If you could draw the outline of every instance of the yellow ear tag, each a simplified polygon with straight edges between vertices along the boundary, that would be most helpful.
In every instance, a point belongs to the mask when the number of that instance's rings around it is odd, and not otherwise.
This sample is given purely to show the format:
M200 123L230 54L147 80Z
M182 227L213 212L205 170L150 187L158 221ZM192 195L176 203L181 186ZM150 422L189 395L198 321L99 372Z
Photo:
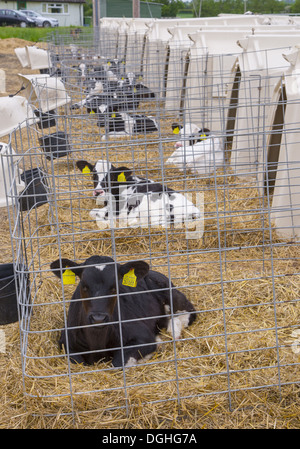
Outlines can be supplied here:
M124 275L123 278L122 284L126 286L132 287L136 287L137 285L137 279L134 273L134 269L132 268L129 272Z
M114 114L113 112L111 115L112 118L115 118L116 116L115 112Z
M89 167L87 165L82 169L82 173L86 174L90 174L91 171Z
M111 64L110 60L109 62L108 60L107 65L110 66Z
M202 134L200 137L203 139L207 138L206 137L206 134Z
M138 92L137 91L137 90L134 86L134 93Z
M179 134L180 130L179 127L177 127L173 129L173 133L175 134Z
M117 181L120 182L126 182L126 178L124 172L122 172L122 173L118 175Z
M75 284L76 280L76 278L75 273L68 269L66 269L63 274L62 276L64 285L68 285Z
M91 109L90 114L94 114L96 113L92 110Z

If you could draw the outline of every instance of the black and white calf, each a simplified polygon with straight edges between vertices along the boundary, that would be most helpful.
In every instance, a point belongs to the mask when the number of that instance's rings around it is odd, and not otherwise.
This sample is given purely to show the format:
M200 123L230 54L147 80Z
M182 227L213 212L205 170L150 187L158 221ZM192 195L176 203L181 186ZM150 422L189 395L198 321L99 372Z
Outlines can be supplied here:
M107 96L104 95L104 86L102 82L98 81L94 83L93 87L89 89L89 90L86 94L86 98L78 102L72 104L71 107L72 110L77 109L79 109L83 107L86 107L89 113L92 109L95 113L97 111L98 103L102 101L102 102L107 101Z
M137 75L132 72L127 72L118 82L119 86L123 91L127 95L134 98L138 100L152 100L156 97L154 92L142 82L142 76Z
M136 134L144 134L158 131L158 126L156 121L153 117L140 114L132 114L130 115L124 112L114 112L108 114L106 122L106 132L102 139L103 140L114 138L128 137L132 136Z
M92 60L82 55L81 61L78 67L78 71L80 76L80 80L88 84L90 80L103 81L115 81L117 82L123 71L121 62L117 60L106 60L106 61L102 58L93 57Z
M99 118L105 113L107 117L107 112L110 108L115 111L121 111L136 110L139 105L139 101L136 97L131 97L119 89L115 89L109 85L104 85L101 81L97 81L92 89L91 88L84 99L71 105L71 109L79 109L85 107L88 113L92 112L97 114L97 117Z
M210 130L207 128L199 128L196 124L192 123L186 123L183 127L183 125L177 123L173 123L172 126L173 133L179 135L179 139L175 145L176 149L185 145L187 146L191 146L197 143L202 141L210 136Z
M68 351L71 361L75 363L93 364L101 360L108 361L112 358L112 363L115 367L130 366L150 357L157 347L157 338L161 329L166 328L170 331L175 339L180 338L182 328L191 324L195 319L195 310L193 306L183 293L176 289L166 276L158 272L149 270L149 265L143 261L135 261L119 264L109 257L101 256L91 256L82 265L68 259L59 259L51 263L51 268L55 275L64 279L65 270L79 277L80 281L73 294L68 313L67 322L67 331L63 330L59 341Z
M213 135L208 128L200 128L196 125L192 123L188 123L184 126L173 124L172 126L173 132L179 135L179 139L175 144L176 149L168 159L167 158L166 164L175 165L178 169L183 171L189 169L192 173L204 175L209 175L214 172L217 168L224 166L224 147L222 138Z
M171 225L181 226L186 225L196 224L196 220L200 220L200 210L188 199L182 194L170 188L152 180L133 175L131 170L126 167L116 167L104 160L98 160L95 165L83 160L79 160L76 164L79 169L84 173L90 172L93 178L94 184L93 196L96 198L96 204L104 204L104 207L92 209L89 215L95 219L99 228L103 229L112 227L116 227L116 218L118 221L119 226L136 227L161 226L167 227Z
M141 101L149 100L155 98L155 94L146 86L141 81L137 81L137 78L134 73L130 73L118 76L114 73L97 67L88 70L86 65L82 63L82 73L86 74L88 71L89 76L84 75L85 82L87 89L86 98L81 101L72 104L70 109L78 109L86 106L88 114L91 111L99 114L98 108L101 107L108 106L106 107L114 106L115 110L122 111L136 110L138 107Z

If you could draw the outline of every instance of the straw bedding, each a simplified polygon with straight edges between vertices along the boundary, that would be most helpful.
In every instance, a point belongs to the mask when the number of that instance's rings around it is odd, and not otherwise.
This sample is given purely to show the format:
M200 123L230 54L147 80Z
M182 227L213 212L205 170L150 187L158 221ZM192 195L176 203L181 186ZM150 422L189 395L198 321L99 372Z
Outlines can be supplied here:
M89 219L88 212L94 206L89 179L76 172L74 161L83 155L94 162L99 154L98 148L82 152L75 138L74 149L68 161L62 160L55 165L56 184L59 188L57 207L50 211L47 203L24 217L24 244L30 242L28 252L36 287L33 293L34 312L31 318L26 352L25 375L23 381L18 323L0 327L6 332L6 352L0 355L0 384L2 395L0 410L0 427L31 428L190 428L299 428L299 355L292 351L292 330L299 326L299 254L297 245L291 242L287 244L277 239L262 208L262 199L255 184L237 178L232 174L219 171L215 180L199 179L181 174L173 167L166 168L164 175L170 187L190 191L193 196L198 191L204 192L206 221L204 238L187 240L183 229L133 229L101 230ZM64 308L62 296L70 300L74 286L63 286L49 271L49 263L59 256L60 249L65 257L83 260L93 254L117 255L119 261L141 258L148 261L153 268L170 275L175 285L185 293L198 311L197 321L183 332L182 340L174 342L171 335L163 330L159 347L152 359L139 366L123 370L113 370L110 363L99 363L93 367L71 366L69 376L67 360L57 346L59 331L64 325ZM134 168L138 173L161 181L160 158L155 136L147 144L146 162L144 141L127 146L124 142L114 145L110 155L113 161L131 161L134 151ZM1 211L2 262L7 262L11 252L7 212ZM164 141L162 158L167 159L173 148L173 143ZM74 135L82 133L81 119L71 122ZM281 392L278 387L278 359L280 364ZM164 132L169 133L170 122L166 120ZM230 398L228 394L228 377L230 381ZM47 162L40 162L48 170ZM68 415L74 409L75 416Z

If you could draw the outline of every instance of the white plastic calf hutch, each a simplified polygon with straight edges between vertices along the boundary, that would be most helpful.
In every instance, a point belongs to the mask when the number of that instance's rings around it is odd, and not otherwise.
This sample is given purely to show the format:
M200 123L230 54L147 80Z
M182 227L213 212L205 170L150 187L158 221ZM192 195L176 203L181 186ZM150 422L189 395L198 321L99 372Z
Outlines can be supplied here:
M299 41L299 35L288 36L279 34L277 35L257 35L247 36L245 39L239 40L239 44L244 51L238 56L233 73L236 80L237 99L238 107L234 108L235 116L235 130L232 141L232 154L231 161L232 167L236 167L239 174L248 172L249 176L252 176L252 168L255 172L259 157L260 149L264 147L266 121L272 112L274 106L271 100L275 87L287 69L289 65L286 60L282 57L282 53L288 50ZM249 98L251 98L251 107L249 110ZM260 128L263 131L257 133Z
M298 46L283 57L289 62L290 67L285 73L282 79L277 85L274 91L274 99L277 106L274 118L273 125L274 134L271 135L268 141L268 162L272 169L276 168L276 176L273 180L274 191L271 212L271 216L278 234L281 238L299 241L300 233L300 170L298 146L299 133L297 121L294 119L298 116L300 93L299 62L299 46ZM278 115L283 118L282 122L278 119Z

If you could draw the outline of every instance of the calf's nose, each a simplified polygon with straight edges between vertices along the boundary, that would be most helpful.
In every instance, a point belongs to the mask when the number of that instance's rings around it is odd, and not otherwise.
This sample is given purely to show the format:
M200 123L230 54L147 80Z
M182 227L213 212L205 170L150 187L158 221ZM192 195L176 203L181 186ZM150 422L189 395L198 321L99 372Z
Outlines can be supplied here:
M99 324L104 323L109 321L109 318L108 314L102 313L98 313L94 312L96 313L90 313L88 318L91 325L92 324Z
M105 193L104 190L100 189L95 189L93 192L93 196L105 195L103 194Z

